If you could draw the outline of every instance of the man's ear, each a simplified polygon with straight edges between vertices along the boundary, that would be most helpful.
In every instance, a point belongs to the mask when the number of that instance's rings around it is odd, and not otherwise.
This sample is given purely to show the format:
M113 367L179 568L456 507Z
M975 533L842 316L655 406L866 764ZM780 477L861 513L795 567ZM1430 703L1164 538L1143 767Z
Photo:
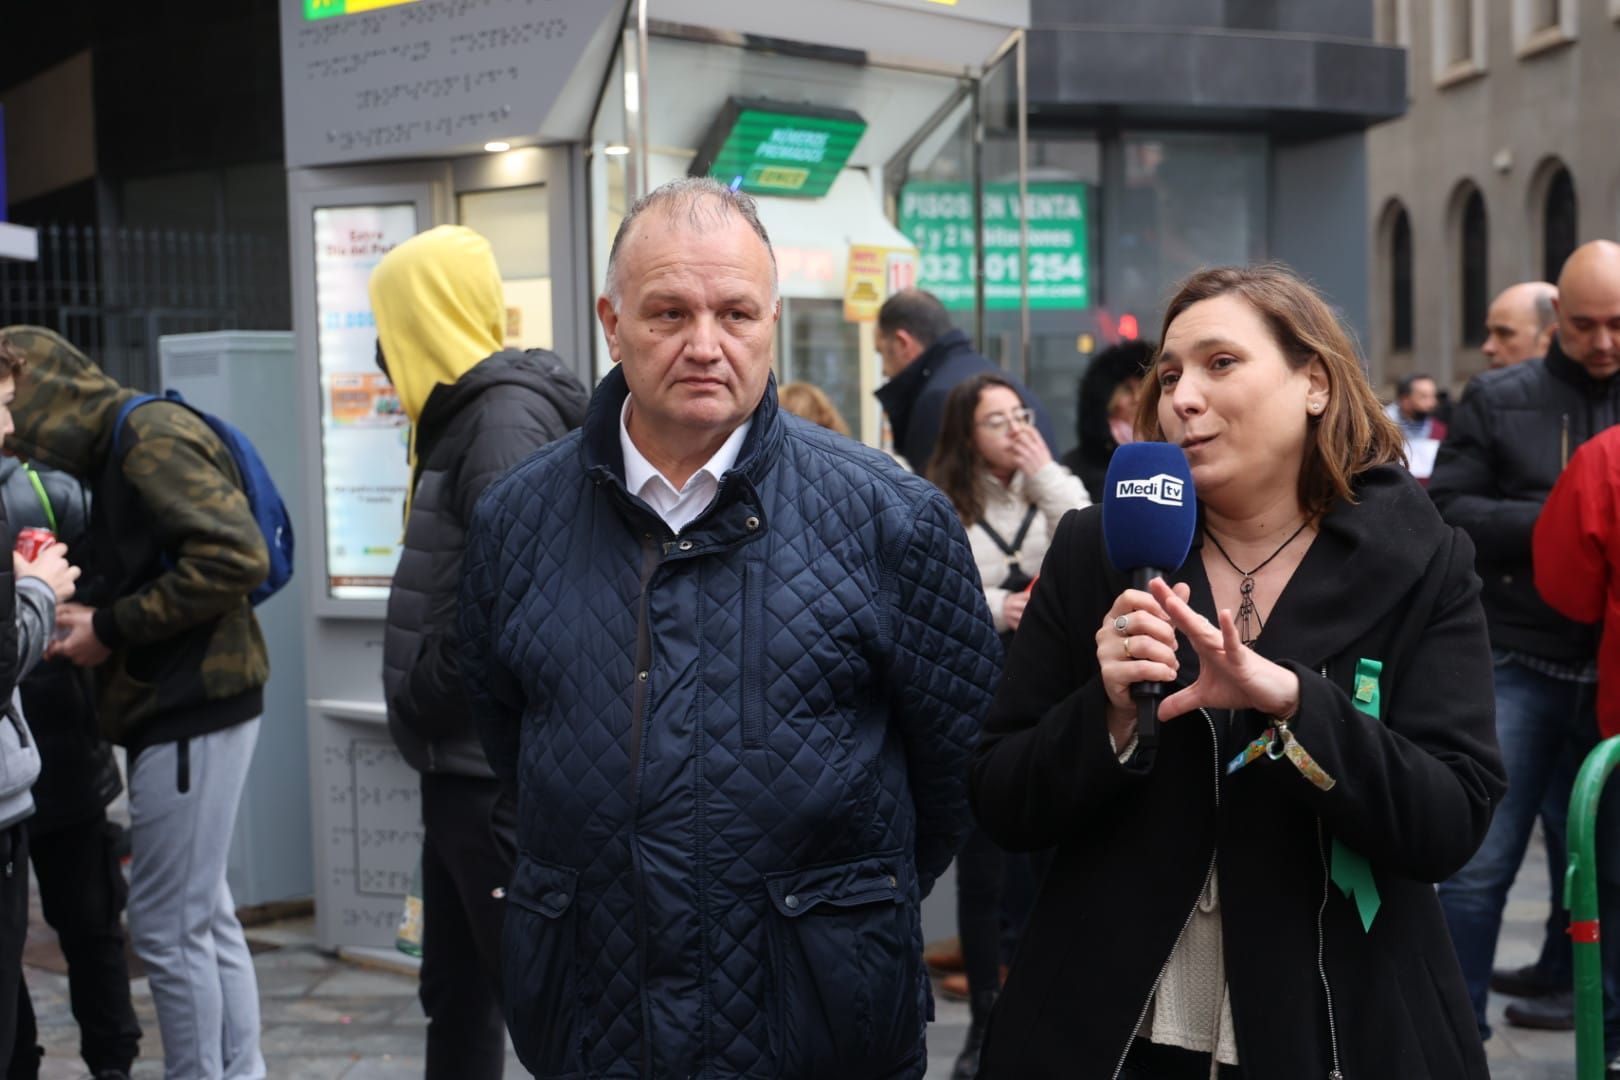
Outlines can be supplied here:
M914 359L926 349L917 338L904 328L898 328L891 335L900 345L907 360Z
M619 317L613 304L606 295L601 295L597 303L597 314L603 329L612 361L617 364L620 360L620 345L618 333Z

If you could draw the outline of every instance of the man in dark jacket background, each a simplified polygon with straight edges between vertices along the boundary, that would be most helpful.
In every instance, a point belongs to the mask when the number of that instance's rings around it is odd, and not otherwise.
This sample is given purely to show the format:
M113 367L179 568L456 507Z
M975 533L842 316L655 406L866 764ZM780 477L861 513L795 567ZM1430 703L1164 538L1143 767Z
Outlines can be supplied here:
M506 899L507 1021L521 1061L537 1076L921 1078L927 1067L924 1037L929 1002L918 906L968 831L967 760L993 689L1000 649L962 527L944 494L872 450L778 410L770 371L779 310L774 259L752 199L710 179L684 179L661 188L630 208L614 241L597 310L616 366L596 388L583 429L547 447L492 486L474 513L462 595L464 674L492 766L519 789L519 857Z
M1598 240L1578 248L1566 262L1558 283L1558 331L1544 358L1485 372L1470 384L1456 412L1428 486L1445 520L1466 530L1475 544L1493 652L1498 734L1510 786L1480 850L1463 870L1440 885L1440 897L1482 1032L1488 1035L1485 1003L1504 906L1539 812L1547 826L1548 863L1556 884L1563 876L1567 808L1576 768L1598 738L1594 712L1596 640L1594 629L1568 620L1546 605L1536 591L1532 555L1532 534L1544 501L1576 448L1620 419L1620 245ZM1557 956L1564 935L1550 932L1541 960L1530 968L1495 973L1495 984L1517 994L1548 997L1548 1008L1518 1002L1508 1007L1510 1020L1542 1026L1570 1025L1568 958ZM1604 935L1608 1057L1620 1054L1620 935ZM1607 925L1620 925L1620 859L1600 861L1600 908ZM1620 807L1607 800L1599 827L1599 851L1620 851ZM1554 910L1554 918L1567 921L1567 911Z
M122 914L128 892L105 808L124 788L110 745L99 734L91 674L62 658L41 662L19 685L24 714L36 719L31 729L41 756L41 773L32 790L36 811L28 821L30 861L35 872L43 917L56 934L67 966L71 1010L80 1030L80 1054L95 1080L126 1078L138 1052L142 1031L132 1005ZM22 528L47 528L74 553L89 531L90 495L76 479L62 471L33 467L10 456L0 460L0 503L5 511L0 543L10 550Z
M379 335L379 359L414 427L412 493L402 555L390 593L385 634L384 679L390 729L406 760L421 773L423 827L422 884L424 927L420 996L428 1020L426 1077L463 1080L501 1077L505 1058L505 1032L501 1009L501 890L512 876L516 803L496 778L478 740L459 673L456 597L472 510L479 496L502 472L581 423L589 394L554 353L502 349L504 306L501 278L488 240L464 226L439 226L392 249L374 270L369 287Z
M945 401L952 389L979 373L992 372L1009 379L1025 403L1036 412L1036 427L1049 447L1059 446L1050 418L1037 398L1016 378L977 352L964 332L953 327L947 310L933 294L919 289L906 289L890 297L878 311L875 338L887 383L875 392L888 417L895 449L918 475L925 475L941 426Z
M92 519L78 601L58 609L57 624L66 634L50 651L95 672L102 732L128 750L132 853L128 915L135 950L147 969L164 1049L166 1074L172 1078L266 1076L259 1040L259 999L253 964L225 876L229 843L258 732L269 657L249 597L269 572L269 554L233 455L205 421L180 404L159 400L132 409L118 434L121 453L112 452L119 414L136 392L119 385L60 335L46 328L14 326L0 333L29 359L13 410L17 427L6 446L25 459L69 472L92 489Z

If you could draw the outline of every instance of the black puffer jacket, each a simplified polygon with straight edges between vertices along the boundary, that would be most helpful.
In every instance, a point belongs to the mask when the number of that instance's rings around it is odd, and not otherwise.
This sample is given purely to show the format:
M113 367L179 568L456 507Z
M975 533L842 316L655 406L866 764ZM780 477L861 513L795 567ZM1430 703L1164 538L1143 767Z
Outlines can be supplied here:
M417 433L418 462L404 547L388 602L384 655L384 683L390 730L407 761L419 771L493 777L474 727L458 672L457 598L468 524L479 494L504 471L582 422L589 394L555 354L542 350L498 352L484 360L453 384L437 386L426 400Z
M122 790L122 781L109 744L99 736L93 680L89 671L62 660L48 660L35 667L20 685L23 707L40 750L42 771L32 790L37 812L29 821L31 835L40 836L93 816ZM75 549L88 532L91 498L86 488L66 472L39 467L34 470L43 488L42 496L16 458L0 458L0 503L4 504L6 526L0 541L13 548L18 531L33 527L50 529L69 546L69 559L76 561Z
M1532 534L1543 503L1569 459L1581 444L1620 420L1620 377L1598 381L1565 355L1555 339L1546 358L1484 373L1469 383L1443 443L1427 490L1446 521L1467 531L1477 550L1477 569L1483 581L1482 597L1493 646L1551 660L1578 663L1591 659L1596 652L1596 629L1565 619L1544 603L1536 592L1532 562Z

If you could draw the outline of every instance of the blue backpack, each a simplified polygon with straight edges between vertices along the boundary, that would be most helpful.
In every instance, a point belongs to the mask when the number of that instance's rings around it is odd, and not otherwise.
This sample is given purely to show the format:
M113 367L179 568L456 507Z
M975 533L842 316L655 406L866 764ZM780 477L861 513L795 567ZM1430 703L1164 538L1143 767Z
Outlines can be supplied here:
M187 403L178 391L170 390L161 396L150 394L138 395L124 404L116 418L111 451L115 458L121 458L120 441L122 432L131 411L153 401L168 401L182 406L201 418L219 438L236 464L250 508L264 538L269 555L269 574L249 596L251 604L257 606L284 587L293 575L294 536L289 514L265 464L249 439L231 424Z

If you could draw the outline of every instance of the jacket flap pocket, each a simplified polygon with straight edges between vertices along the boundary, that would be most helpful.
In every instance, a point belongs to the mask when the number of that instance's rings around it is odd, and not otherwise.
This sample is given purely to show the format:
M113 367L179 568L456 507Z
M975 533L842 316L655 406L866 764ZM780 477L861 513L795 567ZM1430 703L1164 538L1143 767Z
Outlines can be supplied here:
M578 874L577 870L541 861L525 853L520 853L514 871L507 899L519 906L548 918L560 918L567 910L575 896Z
M897 850L843 862L795 870L774 872L766 875L767 890L776 909L785 917L798 917L825 905L844 908L884 901L899 903L907 897L911 861Z

